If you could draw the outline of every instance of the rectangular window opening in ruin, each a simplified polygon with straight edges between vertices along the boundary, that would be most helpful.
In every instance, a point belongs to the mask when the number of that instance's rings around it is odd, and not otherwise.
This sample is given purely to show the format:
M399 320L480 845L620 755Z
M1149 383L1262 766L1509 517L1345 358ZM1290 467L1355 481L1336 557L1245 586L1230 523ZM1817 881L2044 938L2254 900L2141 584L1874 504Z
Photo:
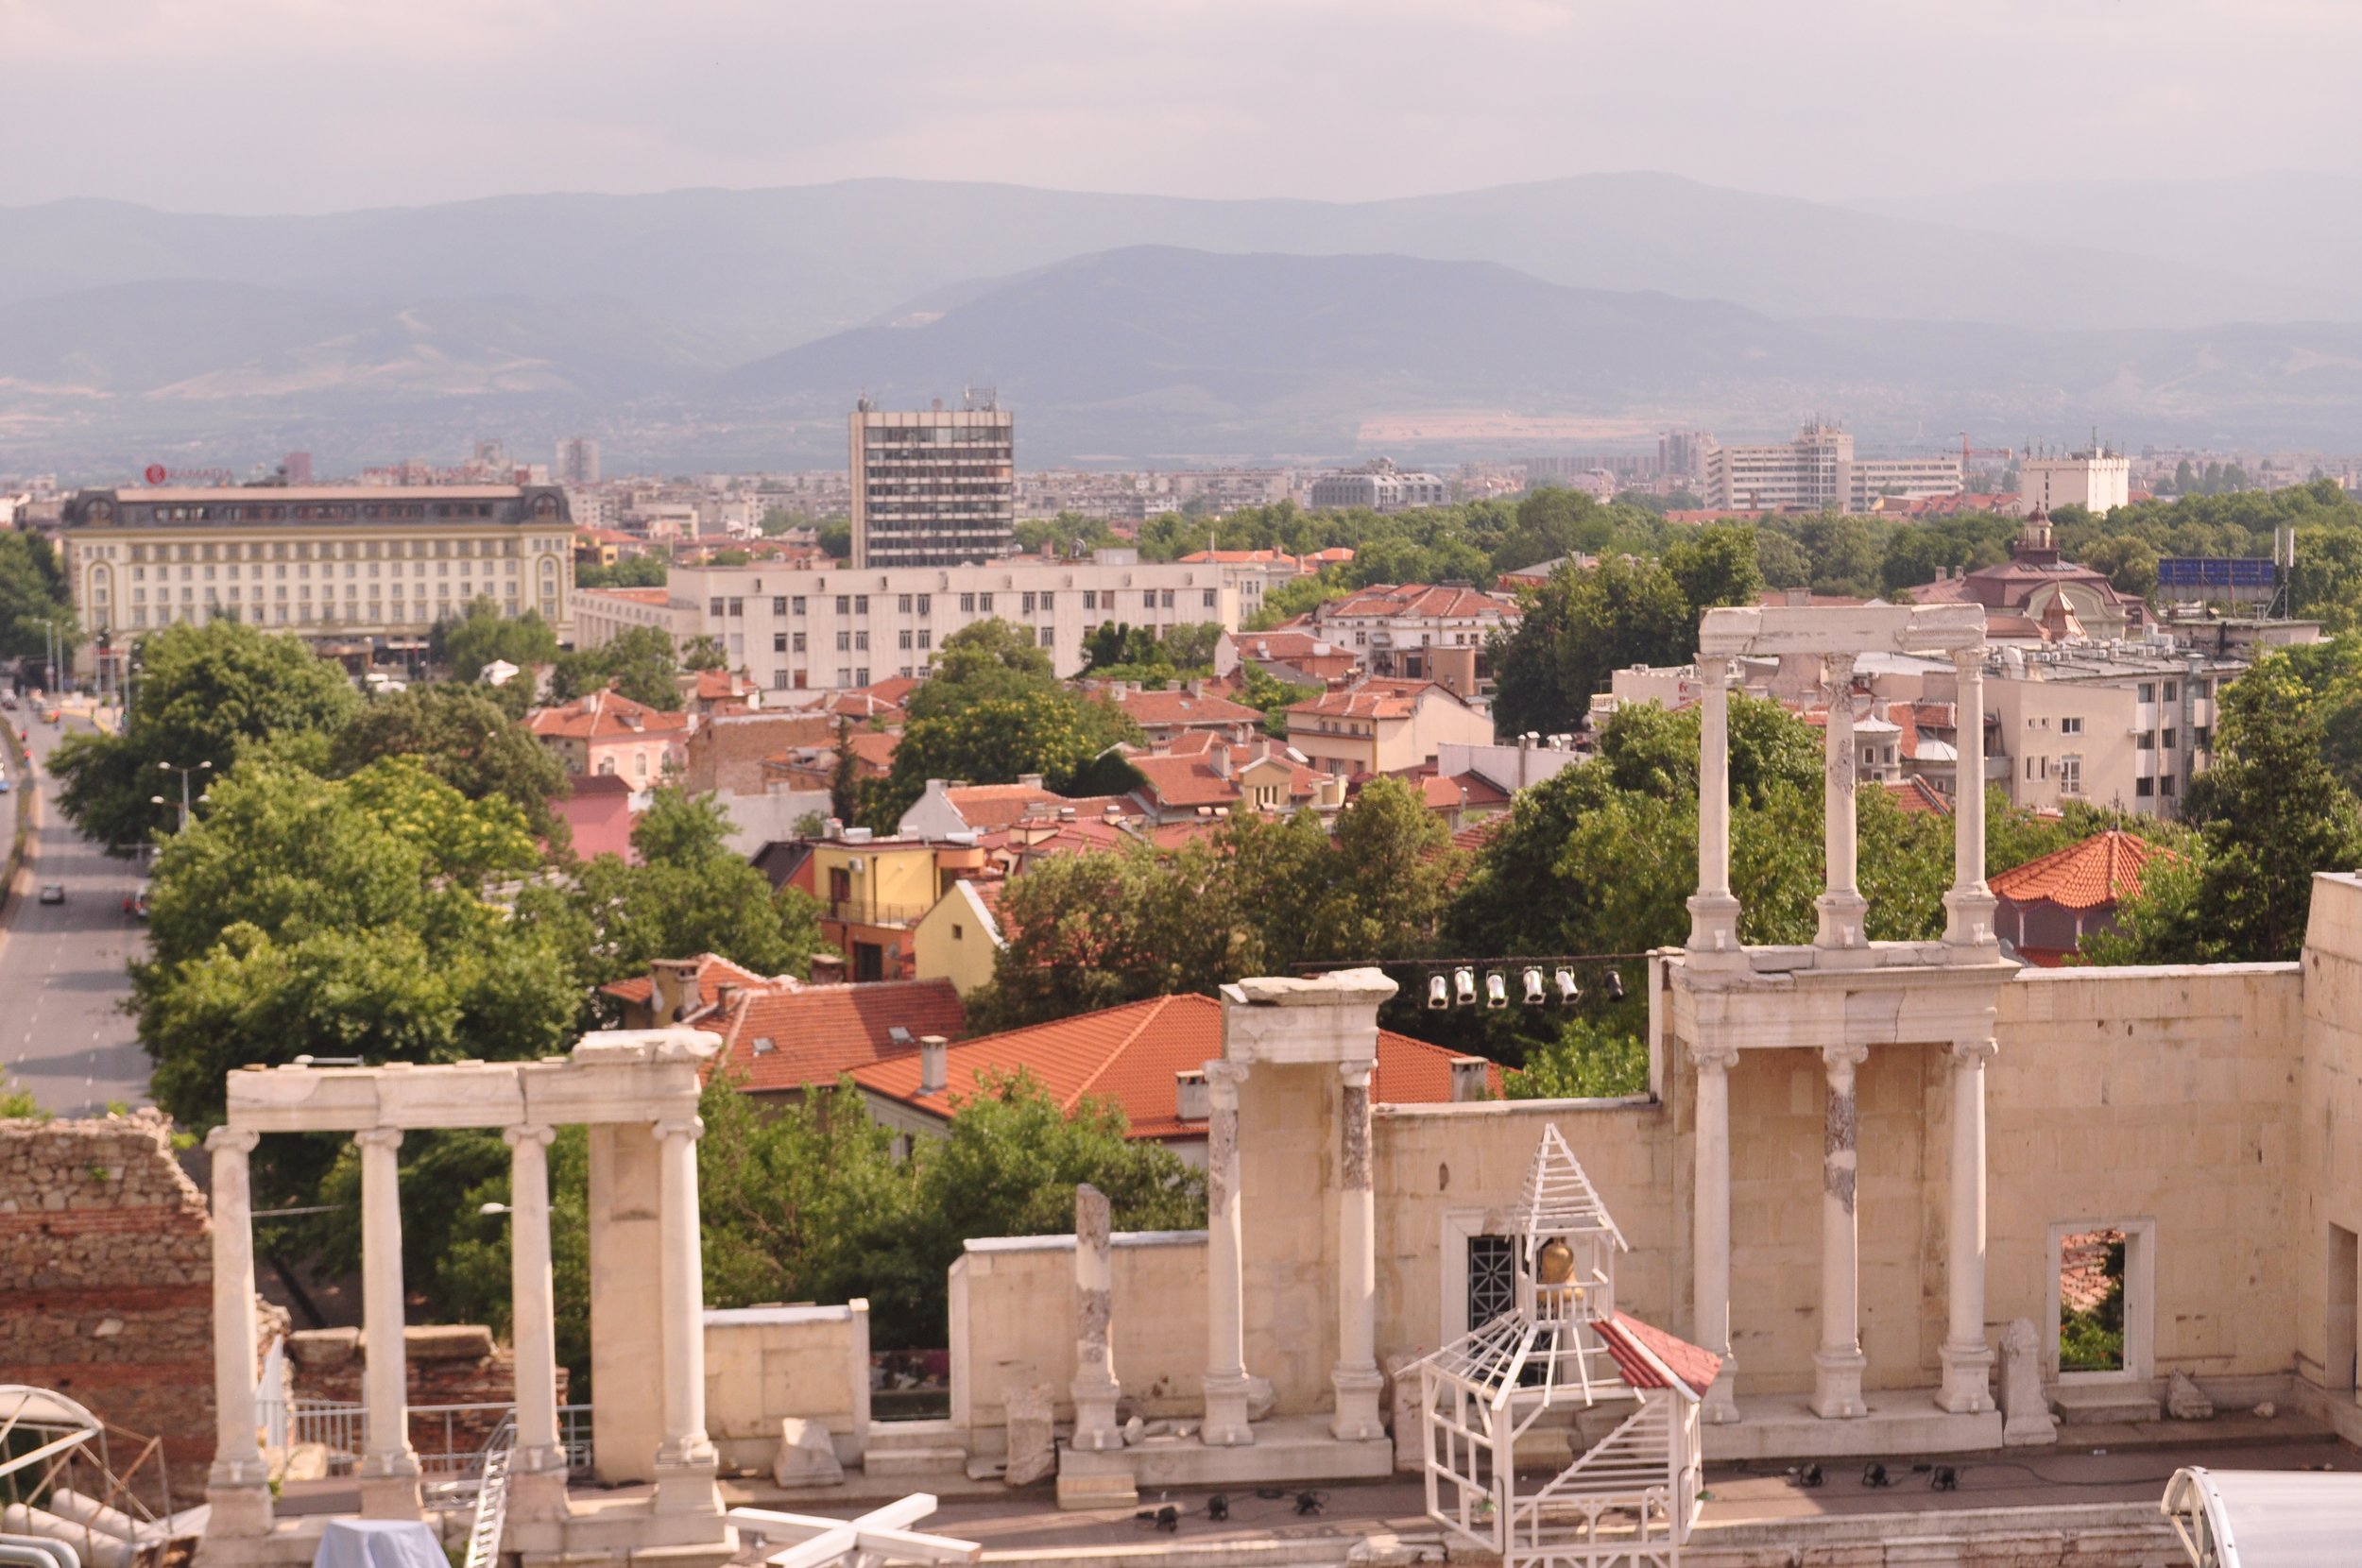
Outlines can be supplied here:
M2081 1220L2051 1225L2049 1238L2047 1370L2062 1383L2146 1383L2153 1376L2155 1248L2156 1225L2151 1219Z
M2332 1223L2328 1230L2326 1326L2323 1383L2328 1389L2352 1393L2357 1389L2357 1321L2362 1318L2362 1249L2355 1231Z

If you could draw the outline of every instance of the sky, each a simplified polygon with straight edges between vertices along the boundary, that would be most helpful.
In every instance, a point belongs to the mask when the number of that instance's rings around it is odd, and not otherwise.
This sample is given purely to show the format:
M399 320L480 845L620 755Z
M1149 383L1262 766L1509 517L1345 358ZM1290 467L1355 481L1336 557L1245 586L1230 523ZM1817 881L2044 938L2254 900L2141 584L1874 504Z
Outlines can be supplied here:
M2217 178L2276 168L2362 174L2350 62L2362 55L2362 7L2352 0L0 0L8 109L0 120L0 206L101 196L186 212L314 213L537 192L767 186L890 175L1183 196L1368 199L1612 170L1655 169L1744 189L1833 200L2022 179Z

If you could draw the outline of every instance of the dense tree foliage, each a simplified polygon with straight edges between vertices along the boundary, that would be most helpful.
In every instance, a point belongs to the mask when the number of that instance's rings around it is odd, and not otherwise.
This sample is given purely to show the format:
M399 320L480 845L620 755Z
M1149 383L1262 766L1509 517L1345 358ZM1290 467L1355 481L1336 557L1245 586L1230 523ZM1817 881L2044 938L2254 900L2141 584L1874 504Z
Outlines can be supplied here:
M673 711L684 706L676 677L683 666L670 634L656 626L635 626L595 648L568 651L556 659L550 685L551 695L563 702L609 686L626 698L653 708Z
M665 557L653 554L623 557L610 566L589 563L577 563L574 570L574 584L577 588L662 587L668 581L668 563Z
M47 649L53 633L69 651L81 638L64 571L47 537L29 531L0 531L0 657L41 656Z
M472 801L497 796L514 803L534 833L546 837L560 827L549 805L567 792L566 771L556 755L514 719L487 687L455 685L416 687L365 703L329 742L328 771L334 775L350 775L383 758L415 758L428 772Z
M505 615L492 598L480 596L469 602L463 612L437 621L431 633L431 654L436 662L449 665L453 680L463 683L475 682L487 665L502 659L524 672L556 660L560 651L556 633L535 609L519 616Z

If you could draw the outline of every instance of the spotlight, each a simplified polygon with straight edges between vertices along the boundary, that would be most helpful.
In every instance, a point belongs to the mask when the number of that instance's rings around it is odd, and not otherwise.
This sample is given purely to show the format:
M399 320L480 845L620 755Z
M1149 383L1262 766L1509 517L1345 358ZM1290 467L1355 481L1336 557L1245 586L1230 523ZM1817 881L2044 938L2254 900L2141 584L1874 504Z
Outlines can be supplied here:
M1456 1000L1461 1006L1473 1006L1476 1000L1476 985L1473 968L1463 966L1452 971Z
M1298 1516L1319 1515L1325 1511L1326 1494L1315 1490L1306 1490L1295 1493L1294 1509Z
M1486 1002L1488 1009L1501 1009L1507 1005L1507 997L1505 977L1498 971L1487 972L1485 980Z
M1933 1470L1930 1479L1931 1490L1946 1491L1958 1491L1960 1477L1958 1468L1948 1465L1939 1465Z
M1873 1461L1866 1467L1861 1478L1862 1487L1869 1489L1878 1489L1890 1487L1893 1484L1886 1466L1882 1462Z
M1572 1007L1579 1001L1583 994L1573 970L1568 967L1561 966L1555 970L1555 982L1561 1005Z
M1428 991L1428 1007L1432 1010L1445 1010L1450 1005L1449 985L1446 976L1440 972L1429 977Z
M1824 1475L1821 1465L1817 1462L1789 1471L1789 1477L1792 1485L1804 1489L1819 1489L1824 1484Z
M1540 1006L1546 1001L1543 973L1538 967L1527 967L1523 972L1524 1004L1528 1006Z
M1604 987L1608 999L1612 1002L1621 1002L1625 997L1625 988L1618 970L1611 968L1607 973Z
M1207 1504L1207 1515L1209 1520L1215 1522L1226 1522L1230 1514L1230 1501L1225 1493L1217 1492L1209 1497Z

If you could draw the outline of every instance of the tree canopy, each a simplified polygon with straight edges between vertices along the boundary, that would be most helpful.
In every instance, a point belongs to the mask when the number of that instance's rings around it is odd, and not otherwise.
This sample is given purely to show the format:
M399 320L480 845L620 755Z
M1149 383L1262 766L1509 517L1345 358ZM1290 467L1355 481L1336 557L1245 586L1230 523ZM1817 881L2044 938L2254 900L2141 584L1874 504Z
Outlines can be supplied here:
M473 683L488 664L501 659L523 671L556 661L560 651L556 633L535 609L519 616L505 615L492 598L480 595L469 602L462 612L438 621L432 629L431 653L437 661L448 664L454 682Z

